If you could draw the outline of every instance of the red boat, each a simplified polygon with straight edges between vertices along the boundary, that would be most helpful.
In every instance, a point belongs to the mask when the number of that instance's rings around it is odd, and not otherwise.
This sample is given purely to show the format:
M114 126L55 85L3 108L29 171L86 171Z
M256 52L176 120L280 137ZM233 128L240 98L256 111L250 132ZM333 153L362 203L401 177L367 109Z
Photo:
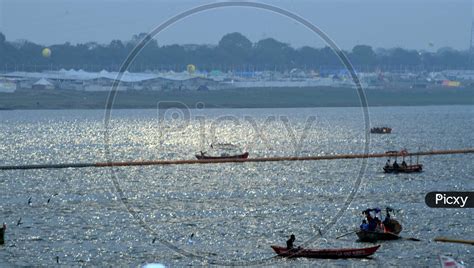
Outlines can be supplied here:
M289 250L285 247L277 246L271 246L274 251L280 256L285 257L295 258L299 257L314 258L333 259L346 258L364 258L369 256L375 253L380 246L381 245L377 245L377 246L365 248L353 248L331 249L311 249L297 248Z
M247 159L249 155L249 153L248 152L242 153L244 154L234 155L223 154L220 156L210 156L205 153L206 152L201 152L201 154L199 155L195 155L196 158L200 160L208 160L227 159Z

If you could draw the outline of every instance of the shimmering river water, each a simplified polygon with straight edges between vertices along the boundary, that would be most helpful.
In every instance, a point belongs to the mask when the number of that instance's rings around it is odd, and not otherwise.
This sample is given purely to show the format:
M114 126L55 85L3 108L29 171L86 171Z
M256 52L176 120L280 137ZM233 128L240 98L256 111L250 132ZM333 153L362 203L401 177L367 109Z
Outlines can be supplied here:
M419 158L425 170L418 174L384 174L382 168L387 159L313 161L135 167L0 171L0 221L7 222L6 244L0 247L0 264L49 266L59 264L70 266L137 266L156 261L170 266L221 264L295 266L304 265L356 265L431 266L439 264L438 255L444 254L474 265L473 247L468 245L439 243L431 241L437 236L474 239L474 214L472 209L431 209L424 204L425 193L436 190L474 191L474 155L444 155ZM169 159L192 159L200 150L217 155L227 148L217 148L219 143L231 143L240 151L248 151L251 157L363 153L366 141L363 112L360 108L309 108L305 109L274 109L114 110L107 130L104 124L104 110L84 110L0 111L0 165ZM394 132L389 135L370 135L369 151L455 149L474 147L474 106L433 106L429 107L383 107L369 109L371 126L391 126ZM382 243L382 247L371 259L355 260L288 260L274 257L270 244L283 244L291 233L296 235L296 244L314 247L364 247L372 244L356 242L355 233L336 240L337 235L348 233L360 224L362 209L390 206L398 211L394 214L403 224L402 236L420 238L421 242L402 240ZM348 208L344 204L352 191L355 195ZM346 210L334 225L335 216L342 210Z

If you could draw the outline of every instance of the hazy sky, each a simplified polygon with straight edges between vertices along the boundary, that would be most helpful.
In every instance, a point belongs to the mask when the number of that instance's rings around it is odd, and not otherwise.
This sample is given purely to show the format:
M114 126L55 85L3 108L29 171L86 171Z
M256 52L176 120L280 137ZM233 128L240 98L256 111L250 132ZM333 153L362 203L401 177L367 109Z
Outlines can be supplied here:
M279 6L302 16L322 29L342 48L349 49L358 44L366 44L383 48L399 47L432 50L447 46L459 49L468 49L471 37L472 5L471 0L344 0L304 1L290 0L273 1L267 0L262 2ZM8 0L0 0L0 31L4 33L8 40L26 39L38 43L46 45L68 42L74 43L93 41L101 43L108 43L113 39L129 40L133 34L149 31L173 15L209 1L169 0ZM266 11L247 8L223 8L195 15L177 23L156 37L159 44L185 43L216 44L225 33L234 32L241 32L254 42L266 37L273 37L297 47L305 45L320 47L325 45L320 39L302 26L286 18Z

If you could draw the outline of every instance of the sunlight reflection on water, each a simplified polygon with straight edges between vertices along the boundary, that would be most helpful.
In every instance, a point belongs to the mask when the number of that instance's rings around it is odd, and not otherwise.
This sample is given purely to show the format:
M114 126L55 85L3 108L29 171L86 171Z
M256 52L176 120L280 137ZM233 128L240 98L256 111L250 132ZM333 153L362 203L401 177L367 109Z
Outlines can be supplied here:
M129 203L144 222L158 234L160 238L197 255L228 261L251 261L269 258L274 255L268 245L284 243L290 233L297 234L297 244L308 240L338 212L354 184L362 160L255 163L211 165L126 167L116 168L117 178ZM0 251L0 258L17 265L53 265L57 255L63 265L113 265L136 265L146 262L157 261L170 265L207 264L204 260L186 258L161 245L130 215L120 201L111 180L110 169L74 169L0 172L0 183L5 190L0 198L0 219L8 223L7 243ZM359 153L363 152L364 138L362 111L358 108L318 108L314 109L224 109L192 111L190 121L160 121L153 110L114 111L110 132L111 136L112 160L190 159L199 151L218 152L209 148L209 144L230 143L250 153L250 157ZM442 210L428 209L424 203L424 195L431 190L474 190L472 155L449 155L421 158L426 170L422 174L386 175L380 171L386 159L370 159L362 186L350 208L324 239L313 242L312 247L360 247L368 244L355 243L355 235L337 241L334 237L357 226L360 220L360 211L369 206L390 206L403 210L397 215L404 225L403 236L422 238L422 242L399 241L384 244L372 260L295 260L271 259L279 265L320 264L346 265L351 264L438 265L437 254L448 253L471 264L474 260L468 246L461 245L430 243L431 239L439 235L462 237L473 235L473 214L461 209ZM105 161L102 111L0 111L2 122L0 136L0 164L76 162L92 162ZM452 106L448 107L371 108L371 125L390 125L395 131L390 135L372 135L370 151L377 152L407 148L411 150L472 148L473 114L471 106ZM308 130L304 131L307 121L313 115L314 119ZM15 226L21 216L23 225ZM281 116L289 118L286 126ZM187 240L194 233L192 244ZM31 195L32 205L26 203ZM206 118L204 126L200 118Z

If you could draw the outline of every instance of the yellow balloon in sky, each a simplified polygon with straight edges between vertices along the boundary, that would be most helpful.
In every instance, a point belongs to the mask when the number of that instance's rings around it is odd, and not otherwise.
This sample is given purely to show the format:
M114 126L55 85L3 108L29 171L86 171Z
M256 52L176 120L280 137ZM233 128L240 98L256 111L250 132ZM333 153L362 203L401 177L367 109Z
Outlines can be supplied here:
M48 48L44 48L42 51L42 56L46 58L50 57L51 55L51 50Z
M194 73L196 69L195 65L191 64L188 64L187 66L187 70L189 74L193 74Z

